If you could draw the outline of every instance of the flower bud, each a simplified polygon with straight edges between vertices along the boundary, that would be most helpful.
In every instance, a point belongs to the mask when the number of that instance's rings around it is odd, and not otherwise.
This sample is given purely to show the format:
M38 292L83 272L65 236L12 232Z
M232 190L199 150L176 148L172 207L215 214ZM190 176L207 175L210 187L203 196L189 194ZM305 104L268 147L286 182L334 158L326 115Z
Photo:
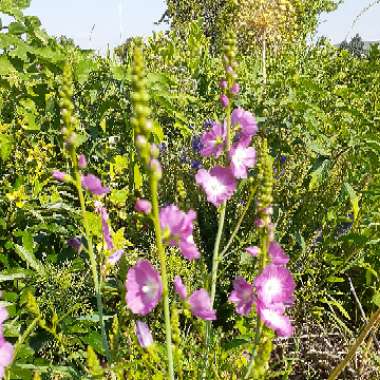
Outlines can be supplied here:
M219 86L221 89L227 89L228 85L227 81L224 79L220 81Z
M230 90L231 94L236 95L240 92L240 85L238 83L234 83Z
M150 148L150 153L153 158L158 158L159 156L160 151L157 145L156 144L152 144Z
M226 108L229 104L229 99L226 95L222 94L220 97L220 100L222 107Z
M87 160L84 154L80 154L78 158L78 165L80 169L85 169L87 166Z
M143 199L138 198L135 204L135 210L138 212L143 213L147 215L151 213L152 206L150 201Z
M162 168L160 162L156 159L152 159L149 164L150 169L152 173L156 178L157 179L161 179L162 175Z

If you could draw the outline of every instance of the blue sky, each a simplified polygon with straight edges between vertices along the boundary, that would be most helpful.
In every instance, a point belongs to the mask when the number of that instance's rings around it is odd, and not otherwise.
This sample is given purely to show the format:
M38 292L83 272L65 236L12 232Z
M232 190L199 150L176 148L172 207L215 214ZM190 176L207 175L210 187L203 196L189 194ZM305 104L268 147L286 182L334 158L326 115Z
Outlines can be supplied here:
M148 35L154 30L160 30L164 26L155 26L154 22L158 20L165 10L165 0L41 0L32 0L32 4L26 14L39 16L44 27L52 35L65 35L74 39L76 43L85 48L91 48L105 52L108 43L111 48L118 45L128 37L135 35ZM331 14L322 16L318 33L328 36L334 43L342 41L350 30L353 21L363 8L369 4L371 0L345 0L338 10ZM376 5L359 20L349 36L359 33L366 40L380 40L380 5Z

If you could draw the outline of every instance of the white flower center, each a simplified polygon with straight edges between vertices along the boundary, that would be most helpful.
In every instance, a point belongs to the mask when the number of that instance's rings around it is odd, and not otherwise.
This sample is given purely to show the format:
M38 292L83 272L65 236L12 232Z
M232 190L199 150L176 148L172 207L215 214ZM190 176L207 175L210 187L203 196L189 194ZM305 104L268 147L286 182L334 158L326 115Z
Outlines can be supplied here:
M234 153L233 158L235 164L240 165L242 165L244 162L246 158L246 153L245 149L239 148L238 147Z
M282 289L282 283L276 278L270 278L264 285L263 290L265 295L268 299L272 300L272 298L281 293Z
M216 195L221 194L223 194L225 191L225 185L220 182L216 177L213 177L211 176L207 185L212 193Z

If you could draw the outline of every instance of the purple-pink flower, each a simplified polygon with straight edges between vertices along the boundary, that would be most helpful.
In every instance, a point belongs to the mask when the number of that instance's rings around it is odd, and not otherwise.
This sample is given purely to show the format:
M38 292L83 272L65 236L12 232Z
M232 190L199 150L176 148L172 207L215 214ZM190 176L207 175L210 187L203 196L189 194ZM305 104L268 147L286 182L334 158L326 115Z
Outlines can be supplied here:
M257 305L257 312L264 324L268 327L274 330L278 336L285 337L290 337L293 333L293 328L290 321L289 317L284 314L285 310L284 305L280 304L276 304L268 306L258 300Z
M14 354L14 348L11 343L7 342L1 334L0 336L0 378L1 380L4 376L5 372L5 368L9 366L12 363Z
M110 230L108 222L109 217L106 209L100 202L96 201L95 204L95 209L97 213L101 216L102 231L104 239L105 243L106 241L107 249L110 250L110 251L114 249L114 245L111 237Z
M159 274L148 260L140 260L133 267L129 269L125 286L126 286L126 304L133 313L144 316L153 310L160 301L162 294L162 282Z
M250 255L254 257L257 257L259 254L261 250L260 249L258 246L249 246L251 247L247 247L245 251Z
M201 288L200 290L194 291L192 295L190 296L188 301L190 306L191 311L193 315L200 318L204 320L216 320L216 312L212 308L210 297L205 289Z
M217 122L213 122L210 130L204 133L201 137L200 143L201 147L200 154L205 157L211 156L218 157L222 154L226 138L226 130L225 126Z
M235 278L233 285L233 290L229 298L229 301L235 304L236 312L242 315L247 315L250 313L252 306L255 301L254 290L253 285L249 284L243 277L240 276Z
M253 168L256 163L256 150L252 147L246 147L242 144L239 143L234 145L229 153L229 155L231 162L231 169L234 176L241 179L247 178L247 169Z
M136 335L139 343L141 347L146 348L148 348L153 342L153 338L150 330L148 326L145 322L140 321L136 321Z
M271 241L269 247L268 251L270 259L271 259L271 263L275 265L285 265L289 262L289 258L285 253L280 244L275 241Z
M164 238L170 245L178 247L181 251L184 257L190 260L197 259L200 257L200 253L195 244L193 238L193 222L196 218L196 214L193 210L189 210L187 214L174 205L170 205L161 209L159 214L160 224L163 232Z
M143 213L147 215L151 213L152 206L150 201L143 199L138 198L136 201L135 206L135 210L138 212Z
M187 291L186 287L183 282L181 277L177 275L174 279L174 285L175 291L183 301L184 300L187 298Z
M231 120L232 126L236 128L240 136L239 143L247 146L251 143L251 138L257 133L258 127L255 119L252 113L241 108L236 108L231 115Z
M122 249L118 249L120 250L117 250L110 255L107 260L109 264L113 266L113 265L117 264L120 260L123 254L124 254L124 250Z
M99 178L92 174L87 174L89 175L84 175L81 177L81 181L83 188L84 188L92 193L92 194L97 195L102 195L106 194L111 190L107 187L103 187Z
M217 166L208 171L204 169L200 169L197 173L195 177L196 183L202 187L205 192L207 196L207 200L211 203L218 207L225 201L231 198L236 189L236 180L230 168L226 168L219 166Z
M258 299L266 305L277 304L275 303L291 304L294 299L293 293L295 289L295 283L289 270L283 267L272 264L268 264L263 270L259 276L257 276L254 282L257 292Z
M5 307L1 306L0 307L0 379L4 378L3 377L5 372L5 368L11 364L13 360L14 352L14 348L11 343L10 343L6 341L3 335L3 327L2 325L4 321L8 318L8 313Z

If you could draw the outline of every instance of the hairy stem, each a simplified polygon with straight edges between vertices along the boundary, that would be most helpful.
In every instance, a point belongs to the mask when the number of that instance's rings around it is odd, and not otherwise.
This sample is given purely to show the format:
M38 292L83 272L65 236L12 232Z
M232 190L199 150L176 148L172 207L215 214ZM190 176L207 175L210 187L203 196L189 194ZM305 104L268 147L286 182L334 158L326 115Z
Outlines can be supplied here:
M101 285L98 272L96 257L94 252L91 233L90 226L87 216L84 196L82 187L81 182L81 177L78 168L76 154L72 149L71 156L74 169L75 178L74 179L77 190L80 203L82 219L84 229L86 237L87 245L87 251L89 256L93 280L95 289L98 313L104 350L108 361L111 362L112 359L110 351L105 327L103 315L103 306L101 294Z
M151 174L150 181L151 192L152 208L152 217L155 231L157 247L161 270L161 274L163 286L164 312L166 339L167 355L168 361L169 379L174 380L174 366L173 361L172 338L172 333L168 289L167 266L165 249L162 240L162 232L159 219L158 190L158 181L153 174Z

